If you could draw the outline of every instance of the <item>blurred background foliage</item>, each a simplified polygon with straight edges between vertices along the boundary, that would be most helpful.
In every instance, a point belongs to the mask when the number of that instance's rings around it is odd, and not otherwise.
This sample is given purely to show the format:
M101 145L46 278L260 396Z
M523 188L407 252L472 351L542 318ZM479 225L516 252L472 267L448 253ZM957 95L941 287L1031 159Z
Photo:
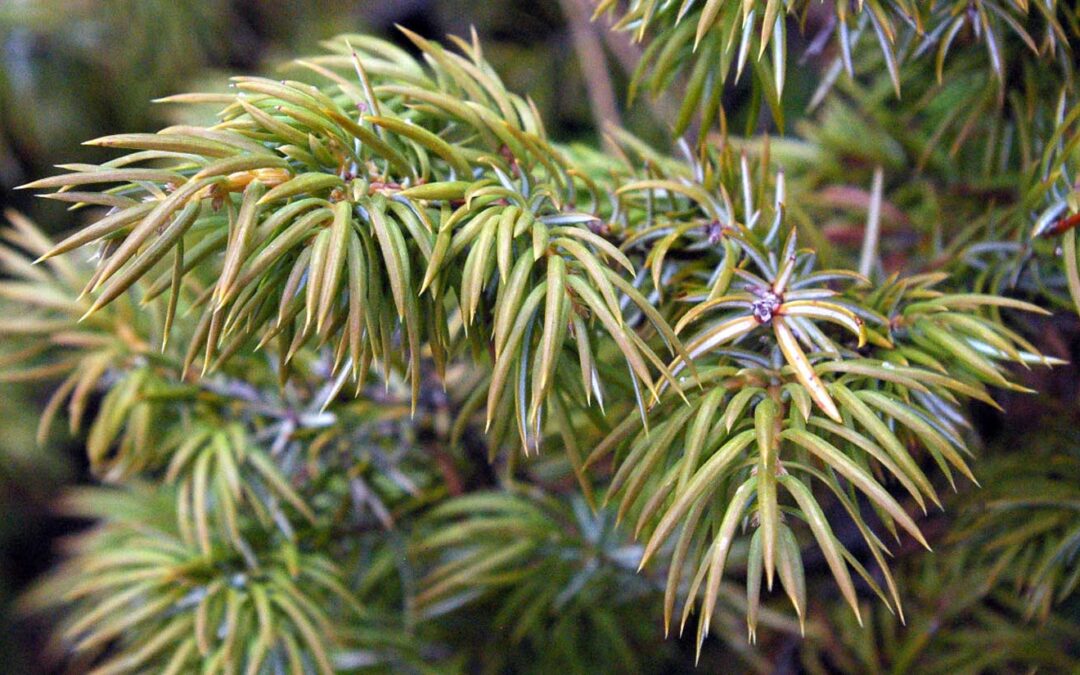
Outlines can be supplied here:
M533 98L553 139L600 143L597 120L618 121L649 141L667 141L664 125L654 121L678 110L669 92L626 111L624 94L641 49L625 35L587 26L588 3L517 0L295 0L288 3L253 0L0 0L0 204L30 215L47 230L72 227L60 204L11 190L65 162L100 161L106 153L79 143L115 131L149 131L179 121L175 108L150 101L176 92L222 90L230 74L275 74L272 64L314 50L318 41L342 32L367 32L408 46L393 26L398 23L430 38L478 32L488 58L510 88ZM907 627L887 617L885 608L866 604L864 629L839 602L830 613L811 587L810 614L820 617L801 639L790 619L766 614L758 648L747 646L739 592L723 600L714 621L730 640L705 650L700 672L738 668L792 672L907 672L916 663L927 672L1027 671L1066 672L1080 657L1080 601L1075 593L1080 503L1080 375L1074 367L1020 373L1039 396L1005 395L1005 413L979 406L976 431L984 442L977 452L991 459L979 473L986 490L965 486L923 528L935 542L936 555L918 555L912 546L899 549L896 570L907 610ZM588 594L532 598L527 587L499 586L463 609L435 604L425 610L432 615L458 610L422 637L448 651L416 655L417 662L453 655L492 672L535 672L537 662L575 672L574 654L545 653L550 635L581 641L570 652L595 654L603 671L681 672L693 669L693 639L661 641L657 609L664 581L634 574L638 552L627 552L628 536L611 534L610 513L591 514L582 504L530 504L571 554L547 558L536 552L522 553L522 561L572 585L587 570ZM33 439L37 420L24 412L40 409L49 392L5 383L0 396L0 510L0 661L8 672L39 672L47 617L22 618L11 607L20 591L56 559L56 537L79 529L81 524L51 506L63 486L88 480L81 442L58 433L44 448ZM852 199L861 210L872 162L849 161L862 155L891 155L893 180L922 159L915 149L896 146L836 147L832 130L868 123L897 135L905 120L863 114L892 89L884 76L878 81L839 84L840 94L826 103L814 125L795 130L837 156L832 180L852 182L851 192L832 191L823 207L843 211ZM1080 331L1070 314L1039 325L1039 348L1075 363L1080 356ZM733 128L768 126L769 114L744 104L746 83L724 93ZM491 616L507 606L528 617L531 602L541 620L506 629L506 635L484 634ZM792 76L783 98L785 110L803 112L818 82ZM951 656L992 636L980 664L952 662ZM843 244L851 219L841 218L823 228ZM475 490L488 480L478 468L460 478ZM1072 565L1041 565L1051 545ZM1007 451L1020 445L1038 450L1018 463ZM610 72L605 83L579 67L581 63ZM806 559L808 571L826 569L821 557ZM797 30L788 36L792 53L802 52ZM646 617L634 626L627 616Z

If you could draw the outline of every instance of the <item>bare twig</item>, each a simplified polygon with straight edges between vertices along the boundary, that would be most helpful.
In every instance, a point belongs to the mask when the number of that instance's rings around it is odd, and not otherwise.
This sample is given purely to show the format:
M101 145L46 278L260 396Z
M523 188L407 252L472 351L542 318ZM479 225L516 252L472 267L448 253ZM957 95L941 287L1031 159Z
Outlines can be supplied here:
M591 10L589 0L560 0L560 5L569 27L575 50L585 81L590 104L598 129L603 129L606 123L621 125L621 117L618 109L617 98L609 75L606 54L590 20Z
M880 219L883 194L883 170L879 165L874 172L867 222L860 258L859 273L868 278L879 255L878 246L880 231Z
M611 30L611 22L609 17L602 17L592 24L593 28L602 38L607 50L611 53L625 75L629 77L634 73L642 56L642 47L633 40L630 32ZM663 125L675 119L678 113L678 109L668 97L658 98L643 94L644 101L655 119ZM579 4L588 4L587 0L563 0L567 2L575 2Z

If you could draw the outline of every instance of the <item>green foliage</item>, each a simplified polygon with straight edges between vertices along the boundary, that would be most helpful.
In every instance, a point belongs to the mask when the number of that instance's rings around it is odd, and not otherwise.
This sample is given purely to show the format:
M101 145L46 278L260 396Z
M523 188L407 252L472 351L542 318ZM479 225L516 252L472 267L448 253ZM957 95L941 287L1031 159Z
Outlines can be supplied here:
M232 92L173 95L165 102L216 106L216 124L107 136L90 144L120 151L104 164L75 164L26 186L101 217L54 245L25 219L12 215L0 294L22 310L0 328L15 347L0 365L4 381L59 381L40 421L43 438L65 404L71 433L83 429L92 472L111 487L76 492L63 504L101 522L74 540L67 562L28 598L35 607L63 607L62 643L77 664L107 672L407 670L474 671L658 668L670 654L640 655L651 625L697 615L696 655L714 633L753 668L769 667L733 630L743 611L751 644L761 624L785 639L807 639L805 666L822 671L967 665L961 645L1004 634L984 667L1071 666L1074 627L1054 615L1076 588L1075 460L1063 458L982 474L969 403L995 407L999 392L1031 392L1015 382L1018 369L1063 363L1041 353L1029 319L1080 295L1072 217L1076 153L1071 81L1049 84L1035 72L1049 62L1064 67L1075 16L1055 3L836 4L821 29L840 43L797 138L731 137L720 105L729 69L752 68L754 88L782 127L789 15L808 22L813 3L631 2L617 26L651 37L635 86L665 93L686 69L686 97L673 131L683 134L701 106L699 143L670 156L621 129L609 129L604 153L549 140L535 105L505 88L474 36L451 49L404 30L418 56L383 40L351 34L325 42L326 53L293 62L288 80L234 77ZM979 473L988 484L986 513L968 513L940 567L920 575L909 542L930 549L926 515ZM1022 647L1040 628L998 629L1016 617L1036 618L1061 638L1030 654ZM945 652L928 651L917 630L946 619L957 626ZM453 627L472 618L499 631L468 641ZM851 620L867 623L884 650L861 649ZM797 622L770 608L771 591L784 591ZM957 598L948 591L971 568L981 581ZM931 602L952 602L947 617L927 617ZM838 599L851 613L829 612L822 598ZM745 591L733 589L724 574L745 576ZM1016 600L1002 581L1016 582L1028 597ZM976 626L961 629L963 610L978 615ZM1049 255L1062 234L1063 266ZM967 148L975 134L1002 141ZM909 593L926 601L904 614ZM1030 23L1046 23L1037 44Z
M906 590L909 606L915 606L902 624L881 608L868 609L866 630L855 627L848 614L835 616L822 627L817 648L804 651L802 666L810 673L908 672L914 668L927 673L1012 672L1034 668L1051 672L1070 672L1078 666L1076 651L1080 634L1067 614L1052 615L1037 625L1025 619L1024 608L1012 587L998 583L993 569L976 564L961 552L955 551L936 562L924 561L904 575L913 580Z
M657 423L648 430L629 417L597 449L590 461L621 447L608 495L621 494L620 515L637 509L636 533L651 529L642 564L681 526L667 588L666 621L670 621L685 559L695 571L681 620L684 625L700 588L704 597L698 643L706 636L720 580L737 527L747 519L758 524L749 546L749 569L764 573L769 589L777 572L800 618L806 605L802 565L796 540L785 517L804 521L825 554L838 585L855 613L859 613L848 562L889 606L899 607L899 597L885 561L888 550L862 518L856 487L894 537L898 526L926 546L915 523L880 483L895 479L925 511L924 496L940 506L936 492L908 448L922 445L952 484L952 469L974 479L962 453L970 454L963 437L958 395L994 404L984 385L1012 387L1003 374L999 361L1043 360L1029 343L978 311L984 305L1039 310L1014 299L974 294L945 294L934 289L942 274L887 281L872 289L858 273L814 269L812 252L798 250L793 232L779 245L784 227L783 196L752 204L755 189L744 169L741 181L745 204L714 199L704 185L643 181L622 188L685 192L687 201L667 204L671 218L708 232L711 223L732 222L734 213L746 213L749 227L715 229L710 235L724 243L722 260L702 260L705 269L715 267L715 282L686 279L682 299L697 302L676 324L676 331L718 311L718 316L687 341L686 351L698 366L697 384L688 406L670 394L650 411ZM836 538L809 486L816 481L828 488L856 524L886 581L888 596ZM663 276L664 258L688 227L680 224L651 247L653 279ZM748 587L750 634L755 632L758 582ZM837 281L857 282L844 293L827 287ZM782 507L780 491L794 504ZM696 222L686 214L700 209Z
M1049 61L1071 82L1070 33L1076 25L1076 10L1058 2L1034 3L1017 0L999 1L990 0L923 3L905 1L892 3L877 2L835 3L822 8L809 1L784 2L780 0L729 2L722 0L634 0L621 12L614 29L632 31L636 40L651 38L635 76L636 88L647 88L654 96L665 90L680 71L688 71L688 92L674 127L677 134L684 133L697 108L710 125L720 111L722 95L729 77L736 83L749 65L755 99L766 101L781 128L784 120L781 103L788 65L787 31L789 23L805 26L813 14L830 14L812 17L819 30L812 37L811 49L819 53L832 38L838 51L827 68L816 97L826 92L843 72L854 77L862 45L874 38L879 58L897 96L902 92L902 69L911 61L933 57L936 78L940 82L950 54L974 51L956 47L971 36L985 48L985 62L1000 94L1006 79L1006 66L1020 63L1023 68ZM617 11L615 0L601 0L596 6L596 15Z
M624 621L625 614L634 612L634 604L651 597L651 581L633 573L641 548L627 543L624 534L614 527L613 513L592 513L581 498L570 504L540 495L487 492L451 499L431 511L420 525L415 552L420 560L432 562L414 599L420 616L437 617L464 605L499 598L494 624L507 627L504 639L537 661L515 663L514 652L500 649L496 640L479 645L485 670L497 672L511 666L542 673L558 668L580 669L590 667L640 672L642 656L634 644L649 635Z
M105 518L107 522L71 543L74 556L49 584L38 589L39 602L64 601L76 610L62 634L80 653L102 654L111 641L119 638L124 644L117 655L97 666L96 673L128 672L156 662L167 673L185 672L200 662L211 668L255 673L265 662L278 670L333 672L327 648L337 631L325 611L335 602L344 605L337 615L366 612L343 582L341 572L326 557L302 552L285 542L254 541L251 547L237 548L209 539L209 530L196 521L197 536L166 492L151 496L145 487L132 492L71 494L66 502L76 515ZM246 565L240 554L253 558Z
M1041 452L1036 463L1015 458L1003 458L988 472L986 493L972 500L967 509L967 520L953 538L971 547L973 556L984 559L995 581L997 576L1023 590L1025 618L1036 615L1045 622L1053 608L1071 597L1080 578L1076 563L1080 548L1080 534L1075 521L1078 498L1077 464L1075 440L1069 431L1062 429L1059 442Z

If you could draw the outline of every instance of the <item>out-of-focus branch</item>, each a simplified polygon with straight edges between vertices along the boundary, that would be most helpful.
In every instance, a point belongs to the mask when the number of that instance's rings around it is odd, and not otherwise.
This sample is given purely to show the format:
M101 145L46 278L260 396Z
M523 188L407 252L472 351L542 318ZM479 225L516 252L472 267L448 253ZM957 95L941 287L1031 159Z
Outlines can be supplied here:
M593 27L591 20L591 9L589 0L560 0L560 5L569 27L575 50L585 81L590 104L598 129L602 129L608 124L621 124L621 118L613 85L607 67L607 59L602 44Z
M642 47L632 39L631 31L611 31L611 18L603 15L596 21L589 24L591 30L602 38L604 45L618 63L624 74L629 77L634 73L642 56ZM677 109L668 98L656 98L643 93L640 99L647 105L654 118L664 127L677 117ZM586 13L591 11L590 0L561 0L565 3L574 4L583 7Z

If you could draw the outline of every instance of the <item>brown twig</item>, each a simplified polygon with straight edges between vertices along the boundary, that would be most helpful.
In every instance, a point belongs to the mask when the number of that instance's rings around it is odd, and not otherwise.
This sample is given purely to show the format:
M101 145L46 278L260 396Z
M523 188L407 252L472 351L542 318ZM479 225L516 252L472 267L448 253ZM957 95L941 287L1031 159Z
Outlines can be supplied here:
M598 129L603 129L607 123L621 125L621 118L618 108L617 99L607 66L607 59L603 46L594 29L590 16L591 12L589 0L560 0L560 5L567 22L578 60L585 82L590 104Z

